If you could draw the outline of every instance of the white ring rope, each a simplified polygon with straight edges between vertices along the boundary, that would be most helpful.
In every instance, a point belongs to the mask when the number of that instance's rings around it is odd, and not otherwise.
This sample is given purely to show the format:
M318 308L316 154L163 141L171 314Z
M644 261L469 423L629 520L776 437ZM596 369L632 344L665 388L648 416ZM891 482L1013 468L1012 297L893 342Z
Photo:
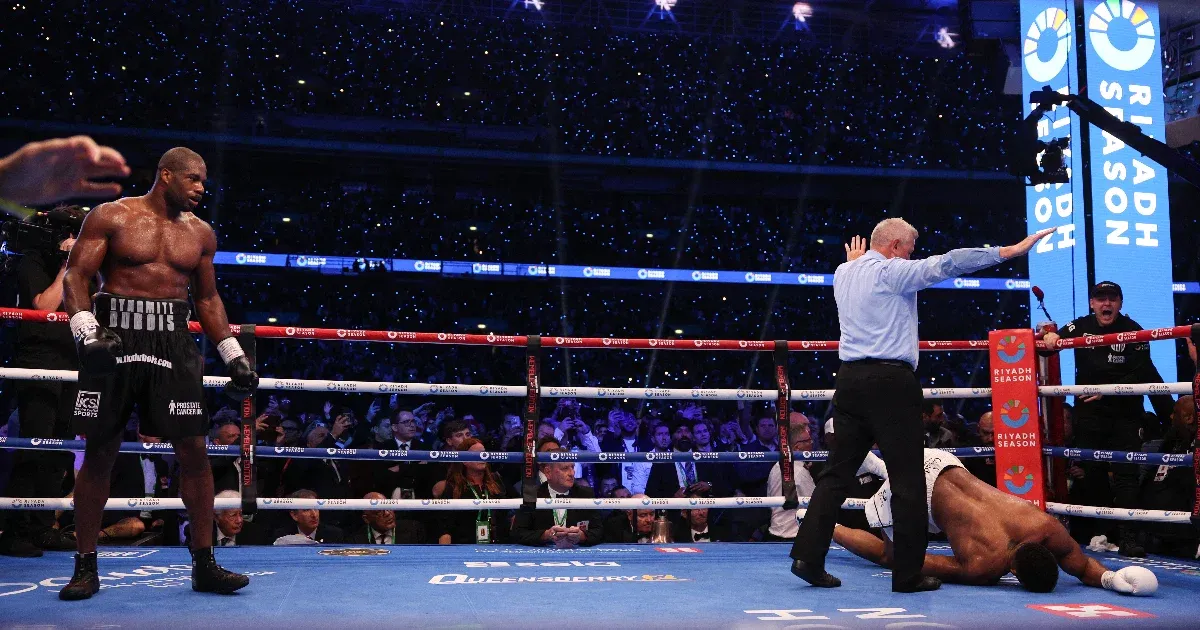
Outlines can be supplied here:
M407 383L261 378L259 390L312 391L378 394L383 393L435 396L525 397L527 390L524 386ZM701 400L774 400L779 395L776 389L579 387L546 386L541 388L540 395L546 398ZM1039 393L1044 396L1190 394L1192 383L1168 383L1068 386L1039 386ZM46 370L22 368L0 368L0 379L77 382L77 372L65 370ZM992 396L991 388L927 388L922 391L926 398L949 399L987 398ZM796 400L832 400L834 389L793 390L790 395ZM204 387L221 389L229 381L228 377L204 376Z
M440 511L463 511L487 509L519 509L522 504L522 499L386 499L380 500L341 499L258 498L258 510L304 510L309 509L346 511L369 510ZM728 497L724 498L608 499L539 499L535 507L540 510L561 509L697 509L780 508L784 502L783 497ZM1046 508L1047 513L1074 516L1084 516L1111 520L1178 523L1190 523L1190 512L1095 507L1048 502ZM110 498L105 506L106 510L123 511L186 510L181 498ZM74 510L73 498L0 498L0 509L25 510ZM241 499L214 499L214 506L216 510L241 509ZM846 499L841 508L860 510L865 508L866 499ZM811 497L799 497L799 508L807 508Z

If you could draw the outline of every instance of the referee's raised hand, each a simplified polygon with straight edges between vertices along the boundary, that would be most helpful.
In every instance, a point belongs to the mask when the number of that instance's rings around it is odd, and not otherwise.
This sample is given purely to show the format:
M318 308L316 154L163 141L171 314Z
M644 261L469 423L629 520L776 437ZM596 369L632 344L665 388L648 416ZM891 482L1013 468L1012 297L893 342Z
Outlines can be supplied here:
M999 255L1004 259L1009 259L1020 256L1026 255L1033 247L1036 242L1057 230L1056 226L1041 230L1034 234L1027 236L1024 240L1014 245L1006 246L999 248Z
M847 258L847 262L853 261L865 254L867 250L867 242L865 238L860 236L854 236L849 243L845 245L845 247Z

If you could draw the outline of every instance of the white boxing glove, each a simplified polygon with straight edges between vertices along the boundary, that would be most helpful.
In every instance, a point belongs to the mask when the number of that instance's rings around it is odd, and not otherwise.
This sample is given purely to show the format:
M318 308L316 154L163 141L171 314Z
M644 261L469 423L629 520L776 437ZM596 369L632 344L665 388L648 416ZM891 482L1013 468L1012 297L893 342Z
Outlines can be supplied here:
M1147 596L1153 594L1158 589L1158 582L1154 573L1144 567L1136 566L1129 566L1116 571L1106 571L1102 577L1102 585L1105 589L1127 594Z

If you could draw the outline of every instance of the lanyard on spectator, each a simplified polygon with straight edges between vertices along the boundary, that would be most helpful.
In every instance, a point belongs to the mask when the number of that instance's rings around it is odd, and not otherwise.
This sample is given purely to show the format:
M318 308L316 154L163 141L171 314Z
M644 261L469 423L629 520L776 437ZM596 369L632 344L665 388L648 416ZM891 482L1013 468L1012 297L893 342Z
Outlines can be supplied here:
M474 486L468 483L468 487L476 499L488 500L489 496L486 486L482 486L483 494L482 496L477 492ZM491 516L491 509L481 510L477 513L477 521L481 521L485 520L484 513L487 512L486 520L490 520Z

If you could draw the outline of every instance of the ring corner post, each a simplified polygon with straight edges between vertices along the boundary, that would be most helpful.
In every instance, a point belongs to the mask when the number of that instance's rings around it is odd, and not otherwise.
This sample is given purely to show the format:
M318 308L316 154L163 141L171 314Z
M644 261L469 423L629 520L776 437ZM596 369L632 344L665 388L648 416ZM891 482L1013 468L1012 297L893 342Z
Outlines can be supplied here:
M530 335L527 339L527 350L525 370L527 389L524 408L524 471L522 485L522 510L532 510L536 508L537 493L539 485L537 478L536 447L536 431L539 418L540 398L540 356L542 344L540 335Z
M255 470L256 427L254 422L255 400L256 396L253 392L241 402L242 433L241 440L241 485L242 511L244 515L253 516L257 509L257 484ZM256 368L256 328L254 324L241 325L237 336L252 370Z
M779 461L784 501L783 509L788 510L797 509L798 503L794 477L793 460L790 441L790 385L787 372L788 358L788 342L784 340L775 340L773 353L775 374L778 391L776 404L777 408L777 428L779 440Z
M989 365L991 379L995 434L995 448L998 489L1045 509L1045 477L1042 462L1041 434L1038 413L1037 357L1033 331L1029 329L995 330L989 333Z

